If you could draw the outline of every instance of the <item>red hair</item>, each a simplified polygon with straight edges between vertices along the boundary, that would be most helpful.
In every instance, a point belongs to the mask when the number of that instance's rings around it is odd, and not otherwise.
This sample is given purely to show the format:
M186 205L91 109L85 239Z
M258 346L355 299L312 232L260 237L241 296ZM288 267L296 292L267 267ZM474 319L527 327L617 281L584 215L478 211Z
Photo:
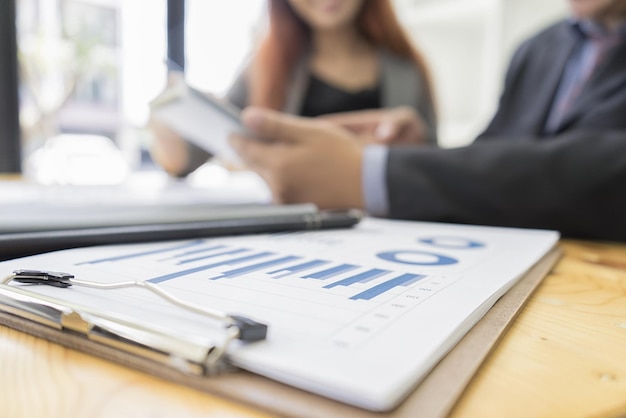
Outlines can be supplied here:
M292 9L287 0L269 0L269 30L259 47L251 68L250 76L250 104L279 110L283 108L286 96L287 84L293 69L303 51L307 49L310 41L310 28ZM365 0L357 18L356 25L363 37L375 47L388 50L398 56L412 60L424 80L426 93L433 98L430 73L423 57L412 44L396 17L390 0Z

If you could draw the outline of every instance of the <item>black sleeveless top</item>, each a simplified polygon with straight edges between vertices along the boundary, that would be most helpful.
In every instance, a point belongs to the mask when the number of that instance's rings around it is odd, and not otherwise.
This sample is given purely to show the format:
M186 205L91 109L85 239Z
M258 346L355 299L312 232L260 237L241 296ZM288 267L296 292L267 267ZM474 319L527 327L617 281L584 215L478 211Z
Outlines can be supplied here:
M381 88L380 83L372 88L352 92L336 87L317 77L311 73L308 86L300 115L307 117L314 117L325 114L381 108Z

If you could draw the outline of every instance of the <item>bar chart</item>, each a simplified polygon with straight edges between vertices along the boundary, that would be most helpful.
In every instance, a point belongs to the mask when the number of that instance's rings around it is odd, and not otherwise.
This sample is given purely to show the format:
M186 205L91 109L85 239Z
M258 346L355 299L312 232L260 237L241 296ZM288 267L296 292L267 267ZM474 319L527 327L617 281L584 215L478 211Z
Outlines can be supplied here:
M168 257L153 260L154 262L173 267L213 260L207 264L182 269L145 280L155 284L167 282L185 276L204 273L207 280L230 279L255 273L262 273L275 279L293 276L303 280L308 279L332 283L323 285L322 289L332 289L339 286L348 287L358 283L365 284L384 276L388 279L349 298L355 300L361 299L369 300L381 295L399 286L408 287L426 276L422 275L396 272L391 270L369 269L355 264L335 263L325 260L306 260L299 256L289 255L283 256L274 252L264 251L258 252L248 248L239 248L213 244L199 240L150 251L124 254L108 258L92 260L76 264L81 265L91 265L103 263L112 263L144 258L162 254ZM355 270L365 270L337 281L333 280ZM387 253L381 253L381 258L386 259ZM243 267L229 268L243 264ZM221 272L215 274L216 269ZM188 250L183 252L178 250Z
M335 251L321 251L327 243L319 244L317 253L326 257L310 257L316 252L302 251L296 254L290 240L306 239L306 233L281 234L278 246L271 236L260 242L231 239L212 239L162 244L155 248L135 250L133 246L129 251L106 257L83 260L75 264L80 267L124 271L129 275L163 287L189 301L230 311L238 309L277 325L277 332L314 338L318 344L330 344L348 349L363 344L391 323L396 317L404 314L454 282L459 277L420 273L419 266L445 266L457 263L455 258L421 250L416 259L415 250L391 251L374 250L367 260L336 255ZM146 301L129 298L129 302L150 308ZM382 268L370 259L385 263L394 268Z

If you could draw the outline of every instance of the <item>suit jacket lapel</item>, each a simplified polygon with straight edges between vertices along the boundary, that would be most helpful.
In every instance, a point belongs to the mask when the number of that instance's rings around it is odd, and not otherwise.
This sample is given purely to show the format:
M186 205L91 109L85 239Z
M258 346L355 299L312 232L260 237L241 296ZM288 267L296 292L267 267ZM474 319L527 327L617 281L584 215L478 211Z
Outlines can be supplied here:
M576 35L573 31L569 23L564 22L558 39L553 43L544 44L539 58L539 62L543 63L540 72L536 75L536 79L543 88L537 89L537 96L533 103L541 104L532 109L524 109L523 112L534 112L532 120L536 120L537 125L534 131L538 133L544 132L547 120L549 116L567 64L578 42Z
M406 65L388 52L383 50L379 55L382 77L382 106L386 108L388 107L407 106L415 106L416 98L420 97L423 93L420 88L415 72L416 70Z
M297 62L292 73L283 110L286 113L296 115L301 112L306 93L309 85L310 76L308 64L310 56L310 53L304 53Z
M591 78L586 84L577 100L574 103L570 111L565 117L558 130L562 130L574 123L596 104L601 103L603 99L608 97L612 94L623 90L626 86L626 42L624 42L609 52L609 56L594 73Z

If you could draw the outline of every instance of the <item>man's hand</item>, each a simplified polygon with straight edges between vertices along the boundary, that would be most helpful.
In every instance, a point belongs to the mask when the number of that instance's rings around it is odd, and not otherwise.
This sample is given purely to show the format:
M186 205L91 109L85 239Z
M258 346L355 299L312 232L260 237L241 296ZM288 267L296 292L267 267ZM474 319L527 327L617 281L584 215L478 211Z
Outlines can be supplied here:
M262 139L233 135L231 142L246 164L267 181L277 203L298 203L309 202L317 204L321 209L336 209L363 208L363 199L361 177L363 147L354 135L330 122L296 117L257 108L246 108L242 114L242 121L250 132Z
M370 142L386 144L423 144L427 142L428 129L423 119L412 107L397 107L390 109L383 109L348 112L322 116L321 118L334 123L353 132L363 138L365 142Z

